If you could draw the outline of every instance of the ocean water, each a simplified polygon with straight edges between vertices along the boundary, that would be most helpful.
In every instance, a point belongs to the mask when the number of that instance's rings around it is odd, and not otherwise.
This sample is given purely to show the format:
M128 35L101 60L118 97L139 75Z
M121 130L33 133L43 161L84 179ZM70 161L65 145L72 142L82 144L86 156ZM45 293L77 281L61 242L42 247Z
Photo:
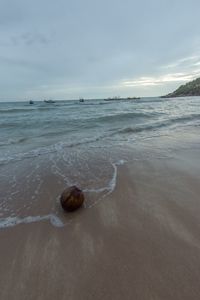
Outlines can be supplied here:
M95 145L105 146L131 142L144 138L167 133L186 126L199 126L200 122L200 97L193 97L191 98L161 99L162 98L144 98L139 100L119 101L90 100L80 103L77 101L59 101L54 104L49 104L42 102L35 102L34 106L24 102L0 103L0 163L6 163L10 161L57 151L61 148L74 147L85 144L89 147Z
M156 98L146 98L124 101L87 100L82 103L78 101L57 101L53 103L35 102L33 106L26 102L0 103L0 227L13 226L22 223L27 223L45 220L50 220L53 225L60 226L66 222L60 219L58 206L60 191L65 187L77 183L89 196L85 206L88 208L113 191L115 186L118 166L130 159L139 159L143 155L148 155L147 147L154 148L155 140L159 148L159 139L164 137L169 138L177 132L181 138L185 132L192 132L200 126L200 97L166 99ZM135 151L133 158L131 149L138 149L138 156ZM48 193L48 205L40 202L47 198ZM165 155L170 153L165 151Z

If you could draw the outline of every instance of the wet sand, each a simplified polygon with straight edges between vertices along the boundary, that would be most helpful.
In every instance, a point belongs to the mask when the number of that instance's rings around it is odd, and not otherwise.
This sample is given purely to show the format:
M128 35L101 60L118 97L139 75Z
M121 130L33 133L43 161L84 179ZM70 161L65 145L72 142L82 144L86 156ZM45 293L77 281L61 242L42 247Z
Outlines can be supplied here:
M175 153L173 158L159 159L147 159L124 164L118 167L116 186L115 190L109 195L90 208L82 209L71 215L70 221L66 226L59 228L53 226L47 221L42 221L37 223L23 224L0 230L0 239L1 243L0 252L1 261L0 268L0 300L63 299L83 300L98 299L171 300L200 300L199 278L200 274L200 224L199 220L200 212L200 181L199 152L189 150Z

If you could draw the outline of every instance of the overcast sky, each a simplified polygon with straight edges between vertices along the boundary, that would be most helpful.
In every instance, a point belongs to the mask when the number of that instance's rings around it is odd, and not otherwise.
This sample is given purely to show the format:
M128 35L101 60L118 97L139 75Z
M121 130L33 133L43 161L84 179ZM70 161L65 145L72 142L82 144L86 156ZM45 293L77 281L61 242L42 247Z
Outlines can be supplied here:
M53 98L58 99L74 99L79 97L96 98L115 96L149 96L162 95L172 91L180 85L200 75L200 0L194 0L97 0L0 0L0 100L19 100Z

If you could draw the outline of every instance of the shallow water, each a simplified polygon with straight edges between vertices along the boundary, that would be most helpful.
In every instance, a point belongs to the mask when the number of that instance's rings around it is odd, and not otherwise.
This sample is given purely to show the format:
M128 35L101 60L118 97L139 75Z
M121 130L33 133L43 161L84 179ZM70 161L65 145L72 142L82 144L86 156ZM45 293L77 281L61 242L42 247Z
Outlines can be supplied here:
M42 102L37 102L33 105L23 102L19 103L0 103L0 163L6 163L12 160L41 155L42 154L57 151L64 147L74 147L87 144L87 148L93 146L116 145L126 142L132 142L142 138L148 138L152 135L161 135L185 126L200 126L200 97L190 97L188 98L165 99L157 98L146 98L138 100L120 101L88 100L83 103L75 101L59 101L54 104L49 104Z
M34 106L27 103L0 103L0 229L22 223L26 223L49 220L54 226L61 226L68 222L59 210L59 194L67 186L76 184L82 188L86 195L85 209L91 207L114 190L119 166L130 161L151 158L152 154L155 158L170 157L171 150L176 142L183 147L193 147L188 136L194 137L200 125L200 97L191 98L166 99L154 98L147 98L138 100L120 101L89 100L82 103L75 101L57 101L54 105L41 102L35 102ZM184 142L184 135L187 135L187 142Z

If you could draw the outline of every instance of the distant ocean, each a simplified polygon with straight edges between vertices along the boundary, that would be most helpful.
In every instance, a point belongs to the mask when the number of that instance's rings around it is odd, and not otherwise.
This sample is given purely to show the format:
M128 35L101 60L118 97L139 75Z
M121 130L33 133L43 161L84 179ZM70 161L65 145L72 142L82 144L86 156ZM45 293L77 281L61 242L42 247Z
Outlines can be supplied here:
M12 161L58 151L62 148L70 148L85 144L89 147L96 146L112 146L128 142L135 143L142 139L148 138L152 136L164 134L186 126L200 126L200 97L195 97L191 98L162 99L158 98L145 98L138 100L121 101L87 100L83 103L76 101L61 101L51 104L36 101L34 105L24 102L0 103L0 163L8 163Z
M32 106L27 102L0 103L0 178L1 198L0 227L9 226L22 222L37 221L41 218L51 219L52 222L60 224L58 220L54 218L56 214L55 200L59 197L60 189L72 184L76 184L82 187L84 191L97 194L107 193L114 188L116 177L116 169L118 165L124 163L134 147L138 149L138 153L145 153L147 145L153 148L155 139L158 147L160 137L168 137L177 132L184 133L185 131L189 132L200 126L200 97L166 99L156 98L144 98L133 100L118 100L114 101L96 100L85 100L82 104L78 101L57 101L53 103L35 102ZM42 211L38 209L38 203L45 198L47 188L52 180L57 183L57 186L49 197L50 204ZM86 204L90 206L93 202Z

